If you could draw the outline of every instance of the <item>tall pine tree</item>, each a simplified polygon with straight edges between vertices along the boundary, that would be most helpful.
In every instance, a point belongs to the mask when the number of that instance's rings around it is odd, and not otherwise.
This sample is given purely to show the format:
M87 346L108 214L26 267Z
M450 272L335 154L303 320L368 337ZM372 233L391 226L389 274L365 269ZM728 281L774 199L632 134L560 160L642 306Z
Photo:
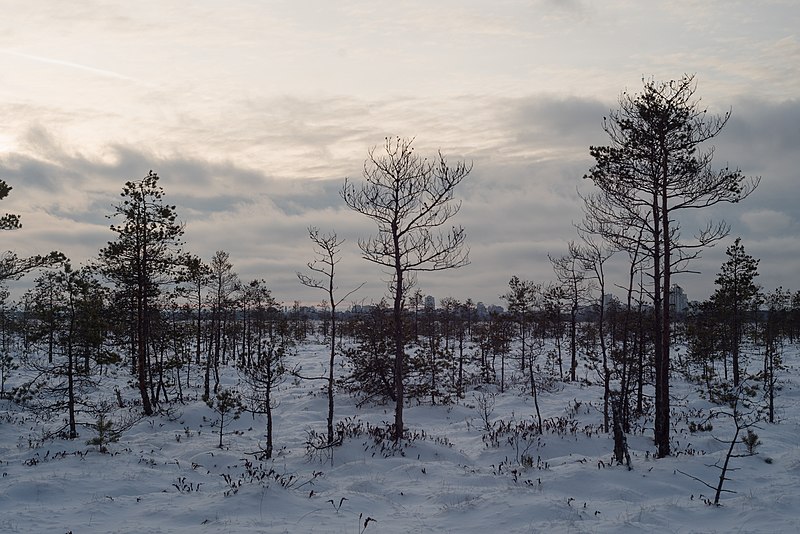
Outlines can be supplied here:
M695 96L696 84L692 75L668 82L646 81L641 95L621 94L619 109L611 112L604 122L604 128L610 139L610 145L590 147L590 153L597 162L585 177L594 182L596 192L584 197L584 210L599 234L621 249L629 251L641 249L649 258L654 327L655 400L654 435L658 458L670 455L670 374L671 326L669 296L673 275L685 271L689 262L698 256L703 248L725 237L730 229L726 223L710 223L697 234L693 242L681 241L679 214L685 210L701 209L723 203L735 203L747 197L758 184L758 179L747 180L738 169L724 168L716 171L712 166L714 149L702 149L703 145L718 135L727 123L730 113L711 117Z
M153 408L149 391L151 386L149 344L152 321L158 320L157 299L163 285L178 282L181 263L186 263L180 250L184 226L177 221L176 206L164 203L164 189L158 184L159 176L151 170L142 180L125 182L121 195L124 200L115 206L113 215L108 217L122 218L121 223L110 225L111 230L117 234L117 238L100 251L99 264L100 272L117 286L130 306L133 360L144 413L152 416Z

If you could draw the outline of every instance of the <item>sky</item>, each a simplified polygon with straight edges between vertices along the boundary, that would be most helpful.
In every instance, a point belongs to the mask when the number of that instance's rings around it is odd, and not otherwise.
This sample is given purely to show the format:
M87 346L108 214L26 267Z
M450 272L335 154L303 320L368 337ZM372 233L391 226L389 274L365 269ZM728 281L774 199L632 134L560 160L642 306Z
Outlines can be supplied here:
M453 222L466 228L471 264L455 271L419 274L417 285L425 294L501 304L511 276L544 283L554 279L548 255L563 255L582 215L578 192L591 192L589 146L608 143L601 119L617 106L621 91L639 92L644 79L668 80L694 73L700 100L713 113L733 112L731 120L714 142L716 166L730 165L762 180L757 190L742 203L694 212L681 231L688 238L709 219L729 222L732 233L691 266L700 273L682 275L676 280L693 300L709 297L727 246L740 236L747 252L760 260L758 281L766 288L800 289L800 211L797 185L800 175L800 6L795 0L750 2L705 0L592 2L579 0L479 1L279 1L69 2L0 0L0 176L14 188L0 210L21 214L23 229L4 233L2 248L22 255L61 250L77 265L92 260L114 235L107 226L123 184L154 171L185 227L186 250L209 260L216 250L226 250L243 282L263 277L279 301L318 303L325 295L299 285L296 274L314 257L308 226L345 238L336 281L342 292L366 283L350 301L374 302L387 294L387 275L361 258L356 242L376 232L373 222L347 209L338 193L345 178L359 182L368 151L389 136L413 137L419 155L443 152L450 161L471 161L474 169L455 193L462 206ZM623 262L611 262L611 283L622 283Z

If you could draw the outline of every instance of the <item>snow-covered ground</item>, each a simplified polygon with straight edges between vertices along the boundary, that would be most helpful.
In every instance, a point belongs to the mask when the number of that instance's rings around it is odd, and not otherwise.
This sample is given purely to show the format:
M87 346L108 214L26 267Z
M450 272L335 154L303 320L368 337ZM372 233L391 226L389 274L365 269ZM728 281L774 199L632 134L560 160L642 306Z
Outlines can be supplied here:
M459 404L446 406L410 405L405 412L408 427L422 436L399 449L378 445L366 434L349 439L329 457L307 455L308 430L324 433L327 401L320 382L289 380L280 386L275 426L276 458L261 462L252 455L263 445L264 419L245 414L225 429L223 449L218 448L217 415L191 391L194 401L176 405L173 413L140 420L104 453L88 443L94 432L82 426L78 440L39 440L47 423L5 399L0 404L0 532L74 533L245 532L337 533L466 532L673 532L800 532L800 379L797 356L790 351L777 403L779 424L760 423L756 431L762 443L754 456L733 457L728 481L719 507L706 504L714 492L683 472L715 485L720 471L712 465L723 460L727 445L734 428L729 418L714 419L712 432L689 433L688 421L699 422L712 406L676 376L674 383L674 457L653 460L652 430L642 421L643 430L628 436L633 469L611 465L612 439L597 430L601 421L601 387L562 383L540 394L542 418L572 422L567 430L511 439L504 435L497 446L486 443L478 405L484 392L470 391ZM533 403L521 385L496 396L489 421L532 422ZM369 404L357 408L357 399L342 393L336 398L336 419L380 425L393 419L393 407ZM323 367L326 350L322 345L302 345L297 356L306 370ZM124 386L127 377L121 369L104 381L111 398L117 383L131 400L136 392ZM231 385L237 376L231 370L225 382Z

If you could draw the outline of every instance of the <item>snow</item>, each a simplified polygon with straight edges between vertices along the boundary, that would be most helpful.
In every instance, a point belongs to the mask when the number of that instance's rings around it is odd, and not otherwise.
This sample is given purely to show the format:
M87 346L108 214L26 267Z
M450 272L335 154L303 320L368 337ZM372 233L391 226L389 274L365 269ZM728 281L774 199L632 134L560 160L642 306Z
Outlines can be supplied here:
M789 369L783 372L777 424L760 423L756 431L762 442L754 456L733 457L728 481L719 507L707 504L714 492L684 472L716 486L719 470L712 465L724 458L728 440L734 431L731 420L718 417L711 432L690 433L687 423L714 408L689 384L674 376L674 457L656 460L649 421L640 421L636 431L628 436L633 469L612 465L612 438L600 431L602 389L597 385L558 383L539 394L542 417L576 421L575 431L550 432L509 443L506 436L495 446L486 445L476 401L489 393L472 390L458 404L441 406L413 402L404 411L409 430L423 435L399 448L377 445L368 434L348 439L331 454L307 455L308 430L324 433L327 401L320 382L289 379L279 387L275 421L275 458L261 461L252 454L264 444L264 418L245 414L225 428L223 449L218 448L217 414L199 399L199 388L192 389L186 404L175 404L171 413L140 420L102 453L87 442L95 433L82 426L79 439L42 439L43 432L62 421L63 413L42 418L7 399L0 402L0 532L111 533L297 532L322 533L495 532L499 533L800 532L800 380L796 347L787 354ZM535 408L521 382L496 395L490 421L532 422ZM394 417L392 405L367 404L357 408L358 399L341 392L336 397L336 420L384 425ZM323 369L327 348L312 341L299 347L295 357L305 370ZM123 367L112 371L101 383L107 395L117 385L129 401L136 397ZM26 372L22 369L13 373L6 387L18 384ZM236 372L227 370L224 385L235 385ZM531 457L523 466L522 455Z

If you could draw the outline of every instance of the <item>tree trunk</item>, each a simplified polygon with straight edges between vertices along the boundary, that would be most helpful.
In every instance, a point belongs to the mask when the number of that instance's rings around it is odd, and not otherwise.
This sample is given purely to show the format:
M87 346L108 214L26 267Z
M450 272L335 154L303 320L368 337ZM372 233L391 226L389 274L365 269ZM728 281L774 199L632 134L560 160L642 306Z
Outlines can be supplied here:
M331 297L331 322L330 331L331 345L329 361L328 378L328 407L327 430L328 433L327 440L328 445L332 445L334 441L334 377L335 355L336 331L337 329L335 312L335 301ZM331 285L333 281L331 277Z
M153 414L153 410L148 391L147 374L147 341L146 298L144 295L145 288L141 282L138 289L139 293L137 300L137 323L138 327L137 338L137 371L138 387L142 400L142 405L145 416L149 416Z
M402 314L403 292L403 273L400 266L398 257L396 267L396 281L393 313L395 354L394 369L395 411L394 434L394 441L397 442L403 437L404 431L403 413L404 403L404 382L403 378L404 364L404 356L403 321ZM395 250L399 250L399 243L396 244Z
M668 174L667 150L662 144L662 172L660 188L660 212L661 238L663 247L662 268L663 283L660 288L660 321L656 325L658 336L657 342L660 347L656 350L656 409L655 420L657 453L660 458L670 455L669 431L670 419L669 373L670 367L670 309L669 302L671 275L670 224L668 206ZM655 286L654 290L658 292L659 288Z

